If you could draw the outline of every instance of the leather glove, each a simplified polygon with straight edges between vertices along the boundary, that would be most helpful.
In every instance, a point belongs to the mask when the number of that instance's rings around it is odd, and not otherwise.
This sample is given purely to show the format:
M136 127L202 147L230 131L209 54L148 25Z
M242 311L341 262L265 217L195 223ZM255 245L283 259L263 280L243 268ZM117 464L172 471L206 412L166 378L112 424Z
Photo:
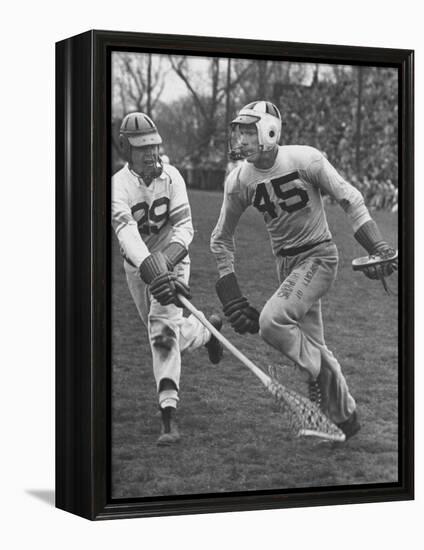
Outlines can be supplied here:
M355 232L354 237L368 253L371 256L377 256L382 259L387 259L387 262L384 262L376 266L370 266L362 270L366 277L373 279L383 279L389 276L398 269L398 264L397 259L391 261L390 258L395 254L395 250L387 244L387 242L383 240L381 233L375 221L371 219L366 222Z
M242 297L233 299L225 305L223 309L225 315L229 321L232 327L237 333L242 334L248 333L255 334L259 332L259 313L255 308L251 306L246 298L242 296Z
M383 259L387 258L389 260L383 263L376 266L371 266L364 269L363 272L366 277L373 280L380 279L385 277L389 277L392 273L398 270L398 261L397 259L390 261L389 258L394 255L395 251L392 247L389 246L386 242L382 242L377 246L373 255L381 257Z
M178 294L183 295L186 299L191 299L190 289L184 282L180 280L172 273L166 272L156 277L151 283L149 288L152 295L162 306L173 304L179 307L183 307L178 298Z
M253 334L259 332L259 312L249 303L248 299L241 294L237 279L233 272L220 278L216 284L216 290L219 298L223 306L224 313L233 328L237 333L242 334L248 333Z
M176 275L169 270L167 263L167 257L161 252L155 252L146 257L139 267L139 274L142 280L147 284L153 297L162 305L168 305L173 303L179 307L183 307L178 298L178 293L180 293L188 299L191 299L189 287L182 281L177 279Z

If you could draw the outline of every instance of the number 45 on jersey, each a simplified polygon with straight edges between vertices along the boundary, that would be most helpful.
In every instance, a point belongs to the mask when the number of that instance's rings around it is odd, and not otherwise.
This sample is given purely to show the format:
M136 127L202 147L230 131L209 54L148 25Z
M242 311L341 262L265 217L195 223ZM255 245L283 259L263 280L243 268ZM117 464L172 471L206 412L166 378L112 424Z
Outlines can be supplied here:
M277 199L276 201L272 201L265 183L259 183L256 188L253 205L259 211L264 214L268 214L272 219L278 216L276 208L277 204L284 212L292 213L305 207L309 201L309 197L307 193L304 189L292 188L284 190L286 184L299 178L298 172L296 171L278 178L272 179L270 183Z

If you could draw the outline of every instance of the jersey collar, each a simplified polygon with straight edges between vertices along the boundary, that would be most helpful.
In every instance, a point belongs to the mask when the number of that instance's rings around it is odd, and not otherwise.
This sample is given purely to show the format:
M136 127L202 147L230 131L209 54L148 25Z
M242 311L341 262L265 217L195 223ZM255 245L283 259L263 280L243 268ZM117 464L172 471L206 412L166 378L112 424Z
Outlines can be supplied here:
M126 165L127 170L131 173L130 174L137 178L137 185L146 187L150 187L150 186L155 180L159 179L163 179L165 176L164 170L163 172L162 170L162 174L153 180L149 186L146 185L142 177L130 168L128 162Z

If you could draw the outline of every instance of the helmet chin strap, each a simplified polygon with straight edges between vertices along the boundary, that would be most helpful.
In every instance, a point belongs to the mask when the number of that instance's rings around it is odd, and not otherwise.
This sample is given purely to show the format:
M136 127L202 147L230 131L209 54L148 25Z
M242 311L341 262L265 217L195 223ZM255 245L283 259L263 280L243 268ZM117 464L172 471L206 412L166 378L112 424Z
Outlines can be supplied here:
M259 146L258 150L252 153L247 154L243 154L242 148L241 146L237 146L233 148L230 148L229 153L230 158L234 161L239 160L247 160L263 152L260 148L262 146Z
M163 169L163 165L160 161L156 161L155 165L150 169L149 170L147 174L142 175L143 180L145 181L146 185L150 185L151 182L162 174Z
M274 146L271 150L267 151L261 150L262 145L258 147L261 147L256 151L247 155L242 154L241 147L239 152L235 150L230 151L230 158L233 160L245 160L255 165L256 167L265 169L269 168L273 165L278 152L278 146Z
M130 169L143 179L144 183L148 186L152 183L152 181L161 175L163 170L163 165L159 156L155 161L153 166L149 166L147 170L145 169L140 172L135 170L133 165L132 158L132 147L130 150L130 156L129 165Z

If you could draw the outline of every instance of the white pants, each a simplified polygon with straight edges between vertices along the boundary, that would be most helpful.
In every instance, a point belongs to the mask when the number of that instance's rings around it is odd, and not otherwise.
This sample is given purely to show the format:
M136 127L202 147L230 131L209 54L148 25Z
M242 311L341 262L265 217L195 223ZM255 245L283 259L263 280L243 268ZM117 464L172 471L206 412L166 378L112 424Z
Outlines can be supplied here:
M336 276L338 263L337 247L332 243L324 243L309 251L293 257L277 257L277 264L280 282L280 286L264 307L260 316L260 333L264 340L285 355L314 379L318 380L322 395L322 408L334 422L338 423L347 420L357 406L350 393L339 362L325 344L320 299L330 288Z
M183 309L174 305L162 306L151 296L147 286L140 278L136 269L124 262L125 270L129 289L143 323L147 327L153 362L153 371L158 391L161 380L166 379L172 380L178 390L180 385L181 365L181 352L191 351L206 344L210 338L210 332L192 315L183 318ZM186 261L178 264L174 271L178 277L186 283L188 283L190 271L190 263ZM162 398L159 394L159 404Z

